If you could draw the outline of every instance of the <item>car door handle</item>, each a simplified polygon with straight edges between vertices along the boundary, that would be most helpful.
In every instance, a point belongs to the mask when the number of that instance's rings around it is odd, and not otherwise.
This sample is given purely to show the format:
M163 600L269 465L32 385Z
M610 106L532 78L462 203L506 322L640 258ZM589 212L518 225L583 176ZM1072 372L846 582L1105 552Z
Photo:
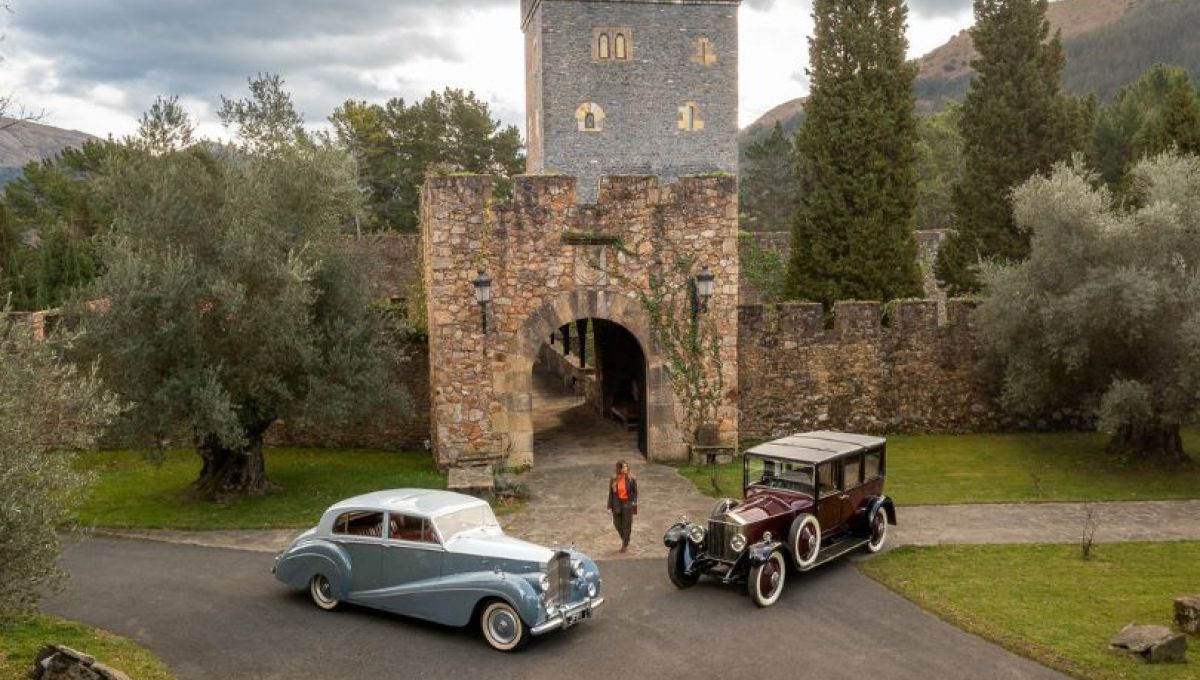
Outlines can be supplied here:
M849 494L842 494L839 496L839 500L845 501L845 500L849 499Z

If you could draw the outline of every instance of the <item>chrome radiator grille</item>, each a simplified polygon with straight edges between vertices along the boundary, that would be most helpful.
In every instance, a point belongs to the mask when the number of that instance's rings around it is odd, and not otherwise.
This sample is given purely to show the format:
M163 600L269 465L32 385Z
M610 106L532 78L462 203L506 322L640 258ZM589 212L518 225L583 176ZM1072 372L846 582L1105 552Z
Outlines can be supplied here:
M739 524L723 522L710 518L708 525L707 537L705 543L707 553L715 559L732 562L738 558L739 554L730 548L730 539L741 529Z
M546 576L549 582L549 589L546 595L548 603L563 604L570 593L570 582L572 570L570 557L568 553L560 552L549 560Z

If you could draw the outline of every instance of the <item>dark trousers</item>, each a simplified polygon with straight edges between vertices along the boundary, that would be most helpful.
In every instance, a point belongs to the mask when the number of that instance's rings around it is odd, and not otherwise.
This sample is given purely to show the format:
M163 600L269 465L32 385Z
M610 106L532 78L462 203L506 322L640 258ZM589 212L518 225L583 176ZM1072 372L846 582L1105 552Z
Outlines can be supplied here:
M627 546L630 540L634 511L634 507L633 502L614 499L614 504L612 509L613 523L622 541L623 546Z

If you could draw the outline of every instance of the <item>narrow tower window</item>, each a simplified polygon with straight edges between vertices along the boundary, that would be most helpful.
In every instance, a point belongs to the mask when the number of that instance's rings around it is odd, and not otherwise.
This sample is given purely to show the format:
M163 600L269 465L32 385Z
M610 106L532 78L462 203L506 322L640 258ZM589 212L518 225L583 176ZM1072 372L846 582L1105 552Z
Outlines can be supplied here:
M583 103L577 109L575 115L577 122L577 130L581 132L598 132L602 131L605 113L599 105L594 103Z
M712 41L707 37L698 37L695 42L695 50L691 58L691 62L704 66L710 66L716 64L717 60L717 55Z
M617 33L615 39L615 47L614 51L615 59L620 60L627 60L627 45L624 33Z
M597 51L598 59L605 60L610 59L610 42L608 32L601 32L598 38Z
M695 102L688 102L678 108L678 128L681 130L695 131L704 129L705 123L701 116L699 105Z
M588 112L585 117L584 127L588 130L594 130L596 126L595 114L591 112Z

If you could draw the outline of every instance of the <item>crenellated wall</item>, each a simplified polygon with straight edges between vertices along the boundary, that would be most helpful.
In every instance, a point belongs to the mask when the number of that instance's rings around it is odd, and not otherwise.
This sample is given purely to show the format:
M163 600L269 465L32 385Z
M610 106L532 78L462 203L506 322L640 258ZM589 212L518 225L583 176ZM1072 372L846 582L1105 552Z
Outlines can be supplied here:
M829 320L820 304L743 305L739 311L739 368L741 431L743 438L761 438L810 429L827 428L869 431L974 431L998 429L1003 421L980 368L981 346L970 317L976 302L951 299L946 305L947 323L939 326L937 302L927 300L901 300L886 306L876 302L845 302L836 304Z
M499 203L493 199L491 178L480 176L430 177L422 193L422 221L429 328L433 441L438 463L445 466L481 461L533 465L532 365L554 330L581 318L605 319L620 325L636 338L646 358L647 453L651 460L685 460L688 454L681 410L637 292L646 289L652 271L663 271L677 253L695 258L697 266L708 265L719 283L702 321L715 325L721 339L719 369L726 392L717 412L721 437L730 442L737 440L737 341L738 267L736 178L724 176L687 177L666 185L649 176L602 177L596 204L577 205L575 178L533 175L515 178L512 202ZM471 282L482 269L493 280L486 334Z

